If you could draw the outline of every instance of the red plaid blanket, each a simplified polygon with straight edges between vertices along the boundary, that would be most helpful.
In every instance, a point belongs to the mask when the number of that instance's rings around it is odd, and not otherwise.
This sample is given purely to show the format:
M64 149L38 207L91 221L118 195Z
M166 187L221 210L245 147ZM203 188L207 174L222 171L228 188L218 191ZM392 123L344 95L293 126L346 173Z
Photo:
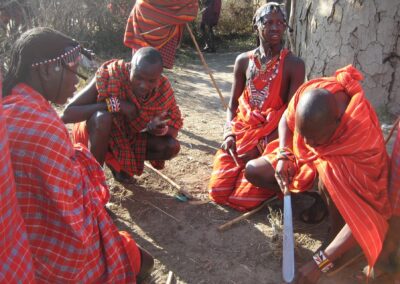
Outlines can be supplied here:
M25 225L17 202L15 184L11 164L8 145L8 136L6 132L5 121L2 111L1 97L1 77L0 80L0 169L0 249L0 283L35 283L32 258L27 237Z
M108 192L103 171L88 150L83 147L73 148L67 129L49 103L37 92L25 84L19 84L12 90L12 94L4 99L3 105L8 129L11 158L16 184L18 202L26 225L32 253L34 257L34 264L37 280L44 283L135 283L135 276L129 260L128 253L116 227L104 208L108 198Z

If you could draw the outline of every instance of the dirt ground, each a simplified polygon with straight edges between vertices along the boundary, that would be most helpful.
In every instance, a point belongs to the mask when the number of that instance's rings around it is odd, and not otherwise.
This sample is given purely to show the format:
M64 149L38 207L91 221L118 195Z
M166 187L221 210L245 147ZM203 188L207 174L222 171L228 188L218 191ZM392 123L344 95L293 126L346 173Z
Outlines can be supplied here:
M175 197L176 189L148 168L134 185L124 185L114 181L108 169L105 169L112 194L111 201L108 206L118 227L131 233L139 245L149 251L156 259L155 268L149 283L166 283L168 272L173 271L173 283L283 283L281 275L281 249L280 226L272 226L269 220L279 223L279 212L282 208L281 202L277 201L248 219L240 222L225 232L219 232L216 228L242 213L211 203L196 205L178 201ZM171 81L175 90L178 103L184 118L184 126L178 137L181 142L181 153L174 159L166 163L166 167L162 172L198 199L207 200L207 184L211 172L213 157L221 142L225 113L217 94L195 52L171 71L164 72ZM317 225L306 225L300 222L297 217L300 210L312 202L305 197L296 196L294 200L294 221L296 244L296 258L297 266L311 259L311 255L321 244L328 231L327 222ZM233 63L238 53L219 53L206 55L206 59L227 102L232 80ZM364 283L357 280L355 276L366 262L361 258L350 269L346 269L331 277L323 277L319 283Z

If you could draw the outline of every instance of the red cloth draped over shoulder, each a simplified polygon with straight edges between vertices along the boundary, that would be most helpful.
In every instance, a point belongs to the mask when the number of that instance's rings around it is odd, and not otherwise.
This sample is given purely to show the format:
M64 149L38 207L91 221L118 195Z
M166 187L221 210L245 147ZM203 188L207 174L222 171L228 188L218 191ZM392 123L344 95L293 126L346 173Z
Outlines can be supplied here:
M318 173L340 213L350 228L355 238L361 247L370 266L374 265L380 253L388 226L387 220L391 214L387 191L388 179L388 159L382 134L377 116L369 102L365 97L360 81L364 78L354 66L349 65L336 71L335 76L315 79L303 84L298 90L288 106L287 123L294 134L293 145L293 150L298 160L300 166L304 163L308 164L312 163L317 169ZM298 102L304 92L316 88L323 88L334 94L343 90L350 98L350 102L343 115L336 131L328 143L322 146L312 148L305 144L303 138L296 129L295 113Z
M96 85L98 93L98 101L103 101L108 97L113 96L134 103L139 111L139 116L132 121L127 120L125 116L119 113L113 114L113 125L110 139L109 146L113 155L123 170L132 175L136 174L140 175L143 171L146 149L147 134L139 132L144 129L150 120L164 112L167 112L168 126L179 130L183 126L183 122L179 108L177 105L172 87L168 79L162 75L157 88L154 93L145 100L136 97L131 90L131 84L129 80L130 64L120 60L111 60L104 63L98 70L96 74ZM164 165L164 161L151 161L154 167L161 169Z
M165 45L169 40L176 36L180 36L183 29L182 25L186 23L190 22L196 18L198 9L198 1L190 0L171 0L167 1L163 0L138 0L132 10L127 23L124 38L124 44L129 47L135 49L146 46L151 46L159 49Z
M259 109L251 107L250 103L251 89L246 87L239 99L239 104L237 114L233 120L232 125L233 134L236 136L237 152L240 155L252 150L257 144L260 139L268 135L276 129L282 115L286 108L286 104L283 103L281 96L281 90L283 74L284 63L286 56L290 53L288 49L283 49L280 55L280 64L277 77L274 79L269 91L269 96L265 100L260 111ZM266 82L257 78L253 81L256 89L261 89L265 86Z

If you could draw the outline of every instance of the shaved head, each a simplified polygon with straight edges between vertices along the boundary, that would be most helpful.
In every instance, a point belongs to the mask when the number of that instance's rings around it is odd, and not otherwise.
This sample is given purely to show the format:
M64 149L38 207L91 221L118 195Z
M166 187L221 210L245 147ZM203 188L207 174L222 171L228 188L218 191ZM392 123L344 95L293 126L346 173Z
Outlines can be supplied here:
M333 94L324 89L312 89L305 92L300 99L296 111L296 127L300 134L312 142L309 144L321 145L330 137L336 129L339 118L339 110Z
M163 66L162 56L161 55L158 50L152 47L143 47L136 51L133 56L131 62L133 68L140 68L144 66L142 65L156 65Z

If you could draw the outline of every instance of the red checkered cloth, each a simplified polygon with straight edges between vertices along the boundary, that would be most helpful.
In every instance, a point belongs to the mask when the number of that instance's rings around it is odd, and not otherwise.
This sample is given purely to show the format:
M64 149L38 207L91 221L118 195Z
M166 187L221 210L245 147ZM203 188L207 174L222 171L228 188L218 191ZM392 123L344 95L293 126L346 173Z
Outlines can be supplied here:
M127 251L116 227L104 208L108 195L104 174L100 166L85 147L74 148L70 141L67 129L49 103L38 93L30 87L22 83L13 88L11 95L5 98L3 103L9 136L9 144L16 185L17 197L26 226L35 268L36 278L40 283L135 283L135 274L131 265Z
M134 103L141 114L131 122L123 115L119 113L114 113L112 130L109 145L109 149L113 156L118 162L122 170L132 175L138 175L142 174L146 155L147 133L140 133L154 117L166 111L168 119L168 126L179 130L183 124L179 107L177 106L173 90L169 81L165 76L161 76L156 92L146 100L141 100L132 93L131 86L129 79L130 67L130 63L126 63L122 60L111 60L104 63L98 70L96 74L96 84L98 92L98 100L102 101L111 96ZM159 169L164 167L164 161L151 161L153 166Z
M172 68L174 60L175 53L177 46L180 41L185 24L194 20L196 17L198 9L198 0L171 0L167 1L161 0L138 0L134 6L131 12L127 22L124 38L124 45L135 50L145 46L151 46L158 49L161 53L163 58L165 68Z
M1 80L0 83L0 172L0 260L0 283L35 283L32 258L30 250L24 222L22 218L20 210L17 203L15 188L15 184L11 164L7 140L8 138L5 126L5 119L3 118L1 100Z
M393 210L393 215L400 216L400 122L397 129L397 135L392 153L391 160L391 168L389 184L389 195Z

